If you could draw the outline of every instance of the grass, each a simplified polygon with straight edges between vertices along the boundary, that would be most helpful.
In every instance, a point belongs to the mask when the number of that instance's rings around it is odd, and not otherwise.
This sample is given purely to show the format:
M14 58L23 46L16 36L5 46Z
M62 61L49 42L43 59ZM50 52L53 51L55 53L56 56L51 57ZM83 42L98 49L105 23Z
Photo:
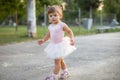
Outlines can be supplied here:
M35 38L31 38L27 37L27 27L25 26L18 26L18 31L16 31L15 27L11 26L3 26L5 27L0 27L0 45L8 44L13 43L21 42L26 41L35 40L43 37L47 31L48 30L44 28L39 26L38 28L37 26L37 37ZM88 31L82 27L77 27L73 26L75 27L70 27L74 33L75 36L80 35L87 35L96 34L98 33L94 30L94 26L91 30ZM117 30L110 30L107 32L120 32L120 29L115 29Z
M31 38L27 36L27 27L25 26L18 26L18 30L16 31L15 27L11 26L3 26L5 27L0 27L0 45L8 44L13 43L27 41L34 40L40 38L42 38L44 36L45 32L43 27L37 27L37 37L35 38Z
M23 27L19 27L21 28L17 30L19 31L15 31L15 28L13 27L0 27L0 44L5 44L9 43L18 42L26 40L30 40L26 37L25 38L26 33L26 29Z

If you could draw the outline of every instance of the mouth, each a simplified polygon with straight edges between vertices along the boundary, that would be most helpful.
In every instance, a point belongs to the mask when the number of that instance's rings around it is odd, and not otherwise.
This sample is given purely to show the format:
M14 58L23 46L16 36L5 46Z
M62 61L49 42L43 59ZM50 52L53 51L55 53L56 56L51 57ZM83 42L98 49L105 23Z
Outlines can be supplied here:
M55 21L57 20L53 20L51 21Z

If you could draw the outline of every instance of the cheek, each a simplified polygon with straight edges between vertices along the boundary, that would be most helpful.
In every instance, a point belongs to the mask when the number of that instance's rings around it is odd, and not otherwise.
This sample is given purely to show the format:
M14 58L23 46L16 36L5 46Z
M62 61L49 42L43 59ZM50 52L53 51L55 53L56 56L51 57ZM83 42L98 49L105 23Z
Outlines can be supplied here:
M52 19L51 21L51 18L47 18L49 19L49 23L51 23Z
M57 17L54 18L59 19L58 15Z
M49 21L50 20L53 18L49 17Z

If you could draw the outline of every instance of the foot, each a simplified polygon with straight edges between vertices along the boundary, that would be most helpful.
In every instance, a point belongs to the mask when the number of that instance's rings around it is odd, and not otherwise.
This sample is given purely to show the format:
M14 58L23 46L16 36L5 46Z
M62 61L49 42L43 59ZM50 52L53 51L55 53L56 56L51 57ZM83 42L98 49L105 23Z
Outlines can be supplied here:
M49 75L48 78L47 76L45 80L58 80L58 77L52 74L53 75Z
M60 75L60 79L65 79L69 77L69 72L68 71L65 71Z

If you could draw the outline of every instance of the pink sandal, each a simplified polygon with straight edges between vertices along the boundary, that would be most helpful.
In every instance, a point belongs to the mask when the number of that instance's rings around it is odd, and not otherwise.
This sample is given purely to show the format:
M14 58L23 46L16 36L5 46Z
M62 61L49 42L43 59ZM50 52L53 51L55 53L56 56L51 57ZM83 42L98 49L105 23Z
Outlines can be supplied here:
M46 80L58 80L57 77L56 77L52 74L53 75L49 75L49 76L44 79Z
M67 71L63 71L63 73L61 73L60 78L61 79L65 79L69 77L69 72Z

